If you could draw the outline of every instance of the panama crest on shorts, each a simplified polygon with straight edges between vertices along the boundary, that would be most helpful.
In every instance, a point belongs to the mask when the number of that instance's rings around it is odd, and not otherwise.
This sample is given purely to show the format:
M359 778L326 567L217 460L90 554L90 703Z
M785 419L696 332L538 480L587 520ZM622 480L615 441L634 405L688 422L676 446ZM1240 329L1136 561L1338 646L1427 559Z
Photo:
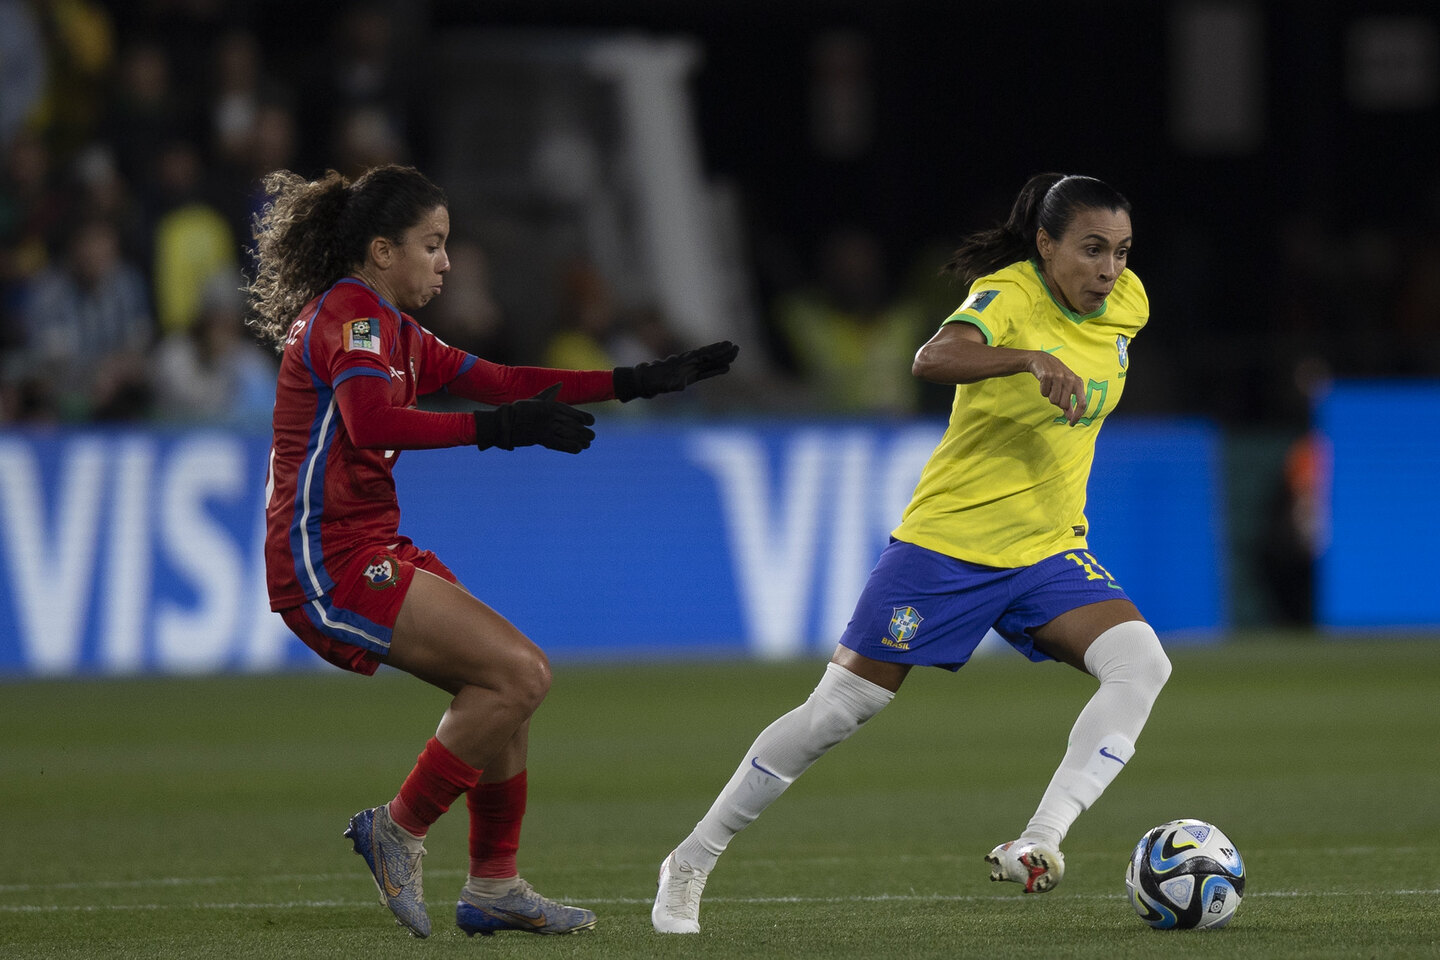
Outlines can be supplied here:
M395 558L386 554L377 554L369 561L362 575L370 589L380 590L394 586L398 582L399 568Z
M880 641L885 645L902 650L908 650L910 642L918 632L919 627L924 618L911 606L893 608L893 613L888 630L889 635Z

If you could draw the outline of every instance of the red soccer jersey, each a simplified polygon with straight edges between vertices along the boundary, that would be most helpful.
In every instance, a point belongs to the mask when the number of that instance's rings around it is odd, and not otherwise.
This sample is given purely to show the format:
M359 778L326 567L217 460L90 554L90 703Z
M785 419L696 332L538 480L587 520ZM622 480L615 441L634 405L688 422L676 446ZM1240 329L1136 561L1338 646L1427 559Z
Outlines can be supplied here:
M288 333L279 370L266 494L266 552L267 584L272 610L288 609L329 592L335 587L327 568L343 563L350 551L404 542L398 531L400 513L392 470L400 449L460 445L475 441L474 421L469 414L440 414L415 410L418 397L445 388L462 397L499 404L529 397L555 382L563 383L559 399L572 404L613 398L611 371L577 372L497 365L445 344L360 281L346 277L306 305ZM357 445L341 411L357 416L354 397L361 387L376 419L385 422L386 448ZM348 405L336 396L342 384L354 377L376 378L347 388ZM355 426L373 427L368 418Z

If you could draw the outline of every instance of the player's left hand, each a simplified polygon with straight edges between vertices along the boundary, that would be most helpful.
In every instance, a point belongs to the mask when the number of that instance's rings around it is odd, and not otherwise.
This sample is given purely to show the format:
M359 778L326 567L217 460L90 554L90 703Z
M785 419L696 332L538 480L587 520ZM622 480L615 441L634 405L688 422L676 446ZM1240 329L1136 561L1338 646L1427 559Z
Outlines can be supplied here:
M623 402L637 397L650 398L662 393L679 391L698 381L726 373L738 354L739 346L729 341L720 341L663 359L639 364L632 367L620 367L613 370L615 397Z

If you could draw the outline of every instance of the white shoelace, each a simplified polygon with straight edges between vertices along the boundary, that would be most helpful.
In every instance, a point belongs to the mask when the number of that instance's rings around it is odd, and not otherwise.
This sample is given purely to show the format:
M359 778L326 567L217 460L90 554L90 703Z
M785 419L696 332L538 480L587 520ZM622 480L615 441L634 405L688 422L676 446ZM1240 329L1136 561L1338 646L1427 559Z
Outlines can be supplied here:
M697 920L701 897L707 877L692 870L689 877L683 877L677 869L672 869L668 875L668 886L666 900L667 910L672 914L688 919Z

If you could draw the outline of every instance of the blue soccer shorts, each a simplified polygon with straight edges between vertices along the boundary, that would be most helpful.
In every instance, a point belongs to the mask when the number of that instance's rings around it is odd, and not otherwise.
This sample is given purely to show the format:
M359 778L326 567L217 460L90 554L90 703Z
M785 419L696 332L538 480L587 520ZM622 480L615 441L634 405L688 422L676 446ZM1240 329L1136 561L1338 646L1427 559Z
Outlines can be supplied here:
M1027 567L995 568L970 563L892 538L872 571L840 644L874 660L960 669L992 628L1018 651L1036 662L1052 658L1035 647L1031 631L1075 608L1107 600L1130 598L1089 550L1073 550L1047 558Z

